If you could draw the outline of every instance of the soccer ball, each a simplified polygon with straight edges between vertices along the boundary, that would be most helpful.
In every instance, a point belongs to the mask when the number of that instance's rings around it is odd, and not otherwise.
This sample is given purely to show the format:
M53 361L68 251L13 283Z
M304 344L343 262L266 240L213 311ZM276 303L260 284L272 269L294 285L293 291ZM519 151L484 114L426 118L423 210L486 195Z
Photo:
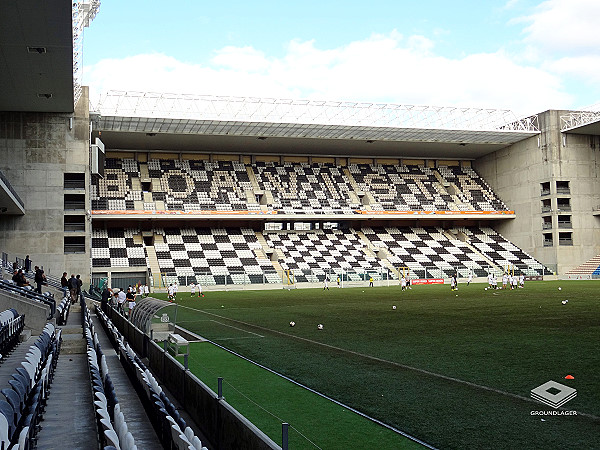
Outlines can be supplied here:
M560 287L558 287L559 292L561 290L563 289Z
M567 300L563 300L561 303L564 305L567 304L568 301Z
M322 324L318 324L317 326L318 330L323 330L323 326Z
M295 326L295 322L294 321L290 321L289 325L291 326L289 327L294 327Z
M487 291L488 289L488 287L485 287L484 290Z
M392 308L394 311L396 309L396 305L393 305Z

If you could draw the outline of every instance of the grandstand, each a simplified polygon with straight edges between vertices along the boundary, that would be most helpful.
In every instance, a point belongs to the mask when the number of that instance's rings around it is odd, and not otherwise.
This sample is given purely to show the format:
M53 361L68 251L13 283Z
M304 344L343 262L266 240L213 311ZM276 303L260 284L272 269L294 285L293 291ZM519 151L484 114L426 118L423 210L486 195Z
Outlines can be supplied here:
M57 280L64 271L81 273L84 286L150 284L153 293L162 293L169 284L199 284L210 290L313 287L327 280L365 286L372 277L378 285L398 284L400 278L446 280L455 274L462 278L509 272L537 278L600 278L600 179L596 162L600 141L600 117L593 111L546 111L522 119L505 110L157 94L133 92L109 92L92 106L77 73L83 29L98 12L99 1L51 2L42 18L30 4L1 6L0 24L13 24L29 16L28 33L0 41L7 68L0 75L0 198L0 251L3 259L0 286L0 388L6 400L0 400L0 441L4 448L52 447L84 448L91 440L100 448L237 448L244 447L279 448L220 398L213 396L176 361L111 308L103 312L84 301L72 306ZM189 392L167 392L162 382L174 389L183 384L207 403L220 405L209 414L230 416L237 429L222 433L217 423L198 423L198 410L188 412L180 407ZM49 281L42 294L10 281L13 267L24 268L25 253L44 268ZM65 418L71 416L75 404L82 424L76 432ZM164 370L167 363L179 378Z

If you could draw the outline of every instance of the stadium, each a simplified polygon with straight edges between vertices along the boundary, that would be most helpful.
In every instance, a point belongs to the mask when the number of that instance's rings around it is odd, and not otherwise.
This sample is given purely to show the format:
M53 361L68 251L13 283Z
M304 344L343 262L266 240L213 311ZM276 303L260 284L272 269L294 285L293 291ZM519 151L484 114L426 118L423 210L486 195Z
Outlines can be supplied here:
M4 448L388 448L600 448L598 383L596 278L600 278L599 111L547 110L521 119L509 110L114 91L106 92L94 105L77 72L83 30L97 14L100 2L51 2L43 14L28 2L2 6L0 125L0 250L2 254L0 373L0 440ZM99 307L103 289L150 286L129 316L109 304ZM64 272L80 275L85 293L73 306L59 280ZM543 383L559 378L559 389L571 396L549 406ZM39 292L24 284L36 284L31 265L40 266L46 277ZM493 289L489 281L511 276L515 289ZM13 270L22 270L29 283L12 282Z

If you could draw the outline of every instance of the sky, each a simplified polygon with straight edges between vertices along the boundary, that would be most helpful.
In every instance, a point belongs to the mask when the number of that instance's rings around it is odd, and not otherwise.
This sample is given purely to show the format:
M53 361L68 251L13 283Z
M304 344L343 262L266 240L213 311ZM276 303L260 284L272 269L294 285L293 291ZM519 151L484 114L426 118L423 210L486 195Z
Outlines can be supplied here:
M171 2L152 0L102 0L99 14L84 32L83 84L89 86L92 105L109 90L288 99L329 100L395 104L510 109L520 117L550 109L576 109L600 104L600 1L596 0L411 0L321 0L253 1L224 0L217 2L182 0Z

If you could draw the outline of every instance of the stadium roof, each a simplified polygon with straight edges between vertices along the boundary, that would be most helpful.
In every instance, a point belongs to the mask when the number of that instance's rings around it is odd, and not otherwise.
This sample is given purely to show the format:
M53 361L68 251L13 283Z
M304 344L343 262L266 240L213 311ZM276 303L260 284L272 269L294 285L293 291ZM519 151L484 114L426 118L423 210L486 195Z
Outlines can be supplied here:
M99 0L74 0L70 2L62 0L47 0L42 2L33 0L5 0L0 3L0 91L0 111L59 112L72 112L81 92L79 66L82 53L82 39L83 29L95 15L99 7Z
M537 115L518 120L511 111L490 109L300 100L291 100L122 92L113 91L101 97L92 114L94 132L100 131L102 139L108 149L192 151L197 150L219 152L282 153L334 155L475 158L538 134Z
M595 135L600 135L600 111L596 110L582 111L573 111L568 114L560 116L561 122L561 132L576 134ZM600 104L596 106L600 109Z

